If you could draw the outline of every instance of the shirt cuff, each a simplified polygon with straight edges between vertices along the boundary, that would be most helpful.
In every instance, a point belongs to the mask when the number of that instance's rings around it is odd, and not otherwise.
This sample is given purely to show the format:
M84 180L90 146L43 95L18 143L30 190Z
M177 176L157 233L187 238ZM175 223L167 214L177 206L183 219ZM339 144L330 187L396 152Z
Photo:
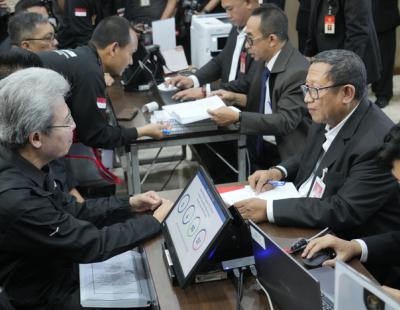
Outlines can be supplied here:
M284 172L284 177L285 179L288 175L286 168L280 165L275 166L280 169Z
M195 75L190 75L189 77L193 82L193 86L194 88L199 87L200 87L200 83L198 79Z
M273 223L275 222L273 214L273 201L275 200L271 199L267 201L266 202L267 218L269 222L269 223Z
M367 262L368 256L368 248L364 240L360 239L355 239L356 243L357 241L361 247L361 253L360 262L364 262L363 263Z

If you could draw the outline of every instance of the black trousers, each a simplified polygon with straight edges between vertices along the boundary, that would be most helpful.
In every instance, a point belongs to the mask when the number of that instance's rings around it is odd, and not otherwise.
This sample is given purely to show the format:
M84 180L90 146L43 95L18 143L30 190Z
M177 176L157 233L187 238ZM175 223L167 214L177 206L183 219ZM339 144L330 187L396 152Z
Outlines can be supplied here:
M393 97L393 73L395 60L396 42L396 27L384 32L378 33L378 39L381 53L382 61L382 78L378 81L372 84L372 89L375 94L377 98L383 98L389 100Z

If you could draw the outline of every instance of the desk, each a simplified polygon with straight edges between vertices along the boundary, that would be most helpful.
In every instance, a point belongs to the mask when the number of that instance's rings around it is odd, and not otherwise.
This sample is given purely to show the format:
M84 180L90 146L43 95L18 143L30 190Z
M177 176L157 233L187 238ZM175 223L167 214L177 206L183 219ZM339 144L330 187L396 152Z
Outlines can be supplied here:
M246 180L246 139L245 135L241 135L238 130L227 129L222 128L216 131L196 133L184 134L164 138L160 140L156 140L148 137L144 137L139 139L130 145L130 152L127 156L127 165L126 165L128 181L128 190L129 194L136 194L141 192L140 186L139 165L138 153L139 149L144 149L165 147L172 146L181 146L189 144L199 144L215 142L230 141L237 141L238 145L238 181L242 182ZM121 125L127 127L139 127L148 124L149 120L141 111L141 107L154 99L154 95L150 92L125 92L121 84L117 80L114 85L108 88L107 92L112 101L116 115L125 108L130 107L135 107L139 109L138 115L131 122L121 122Z
M147 256L147 260L153 282L157 296L158 304L161 309L175 310L176 309L194 310L201 309L213 309L217 310L226 309L235 309L236 303L236 292L233 284L231 280L225 280L200 284L195 284L189 287L184 290L178 287L173 287L170 283L162 257L161 250L162 237L158 237L145 243L144 250ZM281 246L286 247L299 237L309 237L315 234L317 230L308 229L279 227L275 225L264 223L259 226L266 232ZM268 309L267 301L264 294L256 289L257 287L253 277L245 280L245 287L242 302L243 309L249 310L262 309ZM182 190L174 190L161 192L160 195L174 202ZM373 278L357 259L349 263L355 269L371 278Z

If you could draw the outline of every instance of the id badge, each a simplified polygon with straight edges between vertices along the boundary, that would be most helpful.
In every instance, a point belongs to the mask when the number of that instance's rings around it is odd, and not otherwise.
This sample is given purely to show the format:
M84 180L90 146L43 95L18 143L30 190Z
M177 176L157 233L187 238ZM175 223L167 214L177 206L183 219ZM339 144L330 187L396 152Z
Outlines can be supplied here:
M325 16L324 29L324 33L327 34L335 34L335 16L331 15L327 15Z
M314 183L311 191L309 197L314 198L320 198L323 196L326 186L325 184L320 177L317 176Z
M245 74L246 72L246 52L241 52L240 57L240 73Z
M151 5L150 0L140 0L140 6L143 7L147 7Z

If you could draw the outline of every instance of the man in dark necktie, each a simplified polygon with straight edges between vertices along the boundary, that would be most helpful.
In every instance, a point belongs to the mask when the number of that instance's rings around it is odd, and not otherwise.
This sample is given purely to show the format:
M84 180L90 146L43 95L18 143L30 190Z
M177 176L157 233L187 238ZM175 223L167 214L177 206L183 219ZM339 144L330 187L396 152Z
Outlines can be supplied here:
M320 53L312 59L305 84L301 87L304 93L304 100L314 122L310 128L304 150L268 170L259 170L249 177L249 184L258 192L270 189L269 180L288 180L294 183L302 197L279 200L264 200L256 198L238 202L236 206L245 218L250 218L258 222L266 220L280 225L295 226L304 226L316 228L330 227L335 233L345 238L362 237L398 229L400 222L400 210L398 206L398 186L389 169L379 165L376 156L384 140L385 135L393 125L392 121L377 107L367 99L366 80L366 71L362 60L354 52L342 50L333 50Z
M274 5L268 4L255 10L247 23L246 29L247 35L247 47L250 54L258 63L257 71L247 91L247 102L245 110L240 113L224 107L209 112L212 117L219 125L224 126L240 121L240 129L242 133L248 135L247 142L252 170L265 168L278 163L281 159L285 159L302 149L305 141L310 120L303 98L300 87L304 82L309 64L305 57L298 52L288 41L288 22L285 13ZM224 99L229 91L219 91L215 92Z

